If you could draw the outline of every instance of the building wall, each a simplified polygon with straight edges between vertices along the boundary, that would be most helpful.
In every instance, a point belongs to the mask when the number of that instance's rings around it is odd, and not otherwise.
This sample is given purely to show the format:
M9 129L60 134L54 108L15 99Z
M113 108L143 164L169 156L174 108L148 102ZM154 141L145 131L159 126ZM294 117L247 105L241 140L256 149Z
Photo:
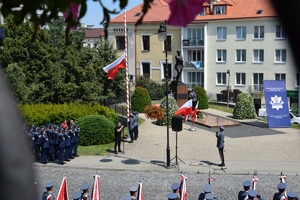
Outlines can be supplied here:
M286 86L287 90L292 90L296 89L295 85L296 77L296 71L295 62L293 58L291 49L289 47L287 39L275 39L275 33L276 26L281 24L274 18L263 18L265 19L233 20L223 20L208 22L207 29L207 59L205 64L206 76L206 81L205 88L208 94L214 96L222 90L226 90L227 88L228 78L225 85L217 85L217 72L225 72L230 69L230 85L232 89L238 89L244 92L250 92L250 86L253 85L253 73L264 73L264 80L275 80L275 73L285 74L286 78ZM275 63L275 49L286 49L286 63ZM264 61L261 63L253 63L253 49L264 49ZM246 40L236 40L236 26L246 26ZM217 27L227 27L227 39L223 41L217 41ZM236 49L246 49L246 62L242 63L236 62ZM264 26L264 39L254 39L254 26ZM217 49L226 49L227 53L227 62L217 62ZM236 73L246 73L246 83L242 86L236 84Z
M165 58L164 43L159 41L158 38L157 32L159 28L160 23L154 23L152 24L146 23L136 27L136 61L135 63L137 71L137 76L143 75L142 62L150 62L150 78L156 82L161 83L163 78L163 63L165 63ZM171 63L172 67L172 74L171 81L174 74L173 69L175 65L175 57L177 49L180 49L181 45L181 33L180 28L177 27L167 26L167 32L171 37L171 51L172 52L168 51L168 63ZM150 36L150 51L143 51L143 44L142 40L143 36L148 36L146 35Z

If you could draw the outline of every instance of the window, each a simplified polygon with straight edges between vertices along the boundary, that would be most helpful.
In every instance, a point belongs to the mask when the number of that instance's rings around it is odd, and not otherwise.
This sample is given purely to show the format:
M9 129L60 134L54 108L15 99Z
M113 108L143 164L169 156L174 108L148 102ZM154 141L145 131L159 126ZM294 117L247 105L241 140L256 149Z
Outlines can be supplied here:
M197 16L205 16L206 15L206 11L205 13L206 9L204 7L203 9L199 14L198 12Z
M276 38L285 38L285 33L282 26L280 25L276 25Z
M264 50L254 50L254 53L253 62L263 62L264 60Z
M284 74L275 74L275 80L280 80L285 81L286 79L286 75Z
M148 62L143 62L141 63L142 65L141 75L148 77L150 77L150 63Z
M264 37L264 26L254 26L254 38L257 39L263 39Z
M295 80L296 87L299 87L299 75L300 74L296 73L296 82Z
M253 76L253 89L255 90L262 91L263 89L263 73L254 73Z
M143 35L142 38L142 46L143 44L142 49L144 51L150 51L150 36L148 35Z
M236 73L236 85L245 85L245 78L246 74L244 73Z
M204 44L204 28L188 28L187 31L187 37L190 42L189 45L199 45L203 46Z
M202 72L188 72L187 75L187 82L188 88L194 88L196 86L204 87L204 73Z
M246 50L236 50L236 62L246 62Z
M172 42L171 44L172 41L171 40L171 37L172 39L171 35L167 35L167 50L170 51L171 51ZM165 51L165 47L164 45L163 51Z
M226 50L217 50L217 62L226 62Z
M171 74L173 73L171 73L172 71L171 72L172 67L171 63L168 63L167 67L168 66L167 70L168 68L168 75L166 78L166 63L163 63L163 79L169 78L167 79L170 80L172 76Z
M225 6L215 6L214 8L215 14L225 14Z
M275 50L275 62L286 62L286 50Z
M237 27L236 28L236 39L246 39L246 27L239 26Z
M220 85L226 85L226 73L217 73L217 84Z
M197 62L198 61L204 61L204 50L189 50L187 51L188 55L188 60L191 61Z
M120 50L124 50L125 48L125 36L116 36L116 48Z
M226 40L227 28L225 27L217 27L217 40Z

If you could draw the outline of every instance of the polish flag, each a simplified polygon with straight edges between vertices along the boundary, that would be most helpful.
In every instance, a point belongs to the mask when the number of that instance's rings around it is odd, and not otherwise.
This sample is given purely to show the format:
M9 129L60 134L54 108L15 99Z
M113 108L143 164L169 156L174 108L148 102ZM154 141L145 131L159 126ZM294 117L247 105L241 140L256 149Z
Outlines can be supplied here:
M198 106L198 101L197 104L195 108L194 109L192 116L192 122L193 124L197 116Z
M57 196L57 200L69 200L68 195L67 184L67 180L65 175L64 177L61 184L58 195Z
M100 177L99 175L95 175L94 178L95 178L94 181L92 194L91 197L92 195L92 200L101 200L101 198L100 193L101 195L100 188Z
M192 114L192 99L191 99L188 101L177 110L174 114L175 116L178 115L176 116L180 115L184 115L184 121L187 121L188 115L191 114Z
M109 80L113 79L117 74L119 70L119 69L124 68L126 68L125 58L125 54L123 54L123 55L110 64L103 68L103 69L107 74Z
M187 200L188 192L187 194L186 183L187 177L185 175L181 175L180 188L179 186L180 196L180 200Z

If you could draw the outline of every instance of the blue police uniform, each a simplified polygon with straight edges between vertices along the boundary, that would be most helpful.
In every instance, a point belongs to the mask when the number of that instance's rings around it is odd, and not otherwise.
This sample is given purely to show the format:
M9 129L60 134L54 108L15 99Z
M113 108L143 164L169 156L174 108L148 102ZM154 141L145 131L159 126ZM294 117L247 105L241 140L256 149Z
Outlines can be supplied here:
M52 192L53 184L53 182L47 182L45 185L45 186L47 190L47 192L44 192L42 195L42 200L56 200L56 198Z
M47 161L47 157L49 150L50 145L49 143L49 139L46 133L46 131L44 131L42 137L42 156L41 163L45 164L47 163L46 159Z
M132 114L130 114L129 127L129 134L130 132L131 141L128 143L133 143L134 135L133 137L134 133L134 119Z
M52 130L52 124L48 124L47 134L49 138L49 142L50 146L49 149L49 154L48 156L50 161L53 161L54 159L54 151L55 141L55 137L54 130Z
M224 137L225 139L224 132L225 128L222 126L220 126L220 132L218 132L216 133L217 141L217 147L219 151L220 158L222 162L220 165L217 166L225 166L224 155Z
M35 156L35 138L33 130L33 128L30 128L29 133L28 131L27 136L29 144L30 150L32 154L32 158L36 157Z
M278 193L275 193L273 197L273 200L280 200L282 196L283 198L285 195L284 193L286 188L286 184L281 182L280 182L277 187L278 189Z
M75 132L74 139L75 137L74 142L74 148L73 155L76 157L78 157L77 150L79 144L80 138L80 128L77 128L77 125L75 125Z
M75 141L75 131L73 126L71 126L71 130L69 130L69 134L71 138L71 145L69 153L69 158L73 159L74 157L73 158L73 153L72 152L74 147Z
M64 158L63 160L63 154L65 147L65 137L63 133L62 134L62 130L63 129L59 130L58 137L58 163L60 164L64 164L63 162Z
M39 161L40 158L40 154L42 142L42 136L38 130L38 128L37 126L34 133L35 141L35 157L36 161Z
M65 142L66 140L65 145L65 151L64 155L65 157L65 161L70 161L69 158L71 147L71 137L68 131L67 130L66 128L64 134L65 138Z
M86 182L84 182L81 186L81 190L83 191L81 197L83 200L90 200L90 198L88 194L89 184Z
M138 137L138 113L136 110L134 113L133 111L134 117L134 129L135 139L139 138Z

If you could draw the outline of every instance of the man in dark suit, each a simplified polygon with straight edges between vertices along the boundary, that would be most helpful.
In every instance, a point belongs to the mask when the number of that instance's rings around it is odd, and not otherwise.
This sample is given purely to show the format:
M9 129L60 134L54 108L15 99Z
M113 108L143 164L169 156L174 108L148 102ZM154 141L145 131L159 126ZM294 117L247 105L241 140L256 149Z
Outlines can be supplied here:
M217 166L220 166L222 167L225 166L224 157L224 139L225 137L224 132L225 128L222 126L221 125L219 131L216 132L217 142L217 147L219 151L220 158L222 163Z
M115 128L114 127L115 138L114 153L117 154L119 153L118 152L120 152L122 152L120 147L121 143L121 133L124 126L120 124L122 123L118 122ZM117 153L117 145L118 147L118 151Z

